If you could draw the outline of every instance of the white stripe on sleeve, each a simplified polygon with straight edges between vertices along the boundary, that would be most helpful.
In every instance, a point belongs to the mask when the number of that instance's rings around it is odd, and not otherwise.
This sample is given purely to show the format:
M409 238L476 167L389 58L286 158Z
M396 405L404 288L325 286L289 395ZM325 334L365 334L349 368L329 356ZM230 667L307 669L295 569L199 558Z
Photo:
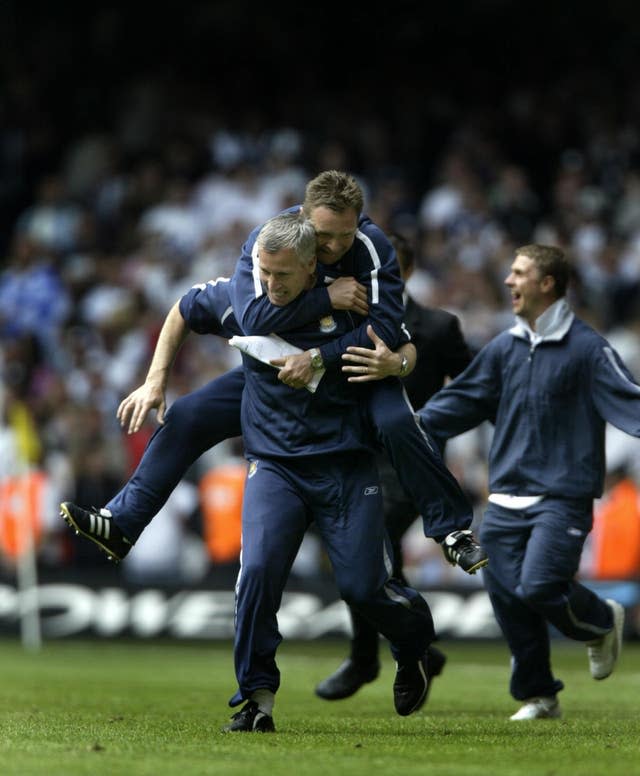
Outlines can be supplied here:
M604 353L618 375L634 392L640 393L640 386L628 378L628 377L621 369L614 355L612 348L608 347L604 347Z
M356 233L356 237L362 241L368 249L374 268L371 272L371 292L372 296L371 303L375 304L379 303L379 288L378 273L381 266L380 260L374 245L370 238L359 230Z
M253 246L252 251L252 262L253 266L252 271L254 286L255 299L263 295L263 289L260 281L258 257L258 244L256 240Z

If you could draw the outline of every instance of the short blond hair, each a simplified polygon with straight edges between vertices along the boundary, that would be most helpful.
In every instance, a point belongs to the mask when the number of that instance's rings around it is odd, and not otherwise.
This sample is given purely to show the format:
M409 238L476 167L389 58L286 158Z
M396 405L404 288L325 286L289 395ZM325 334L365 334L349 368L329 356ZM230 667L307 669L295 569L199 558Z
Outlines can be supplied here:
M317 207L323 206L341 214L349 209L353 209L359 217L364 206L364 195L361 187L351 174L335 170L329 170L321 173L307 183L303 208L307 216Z

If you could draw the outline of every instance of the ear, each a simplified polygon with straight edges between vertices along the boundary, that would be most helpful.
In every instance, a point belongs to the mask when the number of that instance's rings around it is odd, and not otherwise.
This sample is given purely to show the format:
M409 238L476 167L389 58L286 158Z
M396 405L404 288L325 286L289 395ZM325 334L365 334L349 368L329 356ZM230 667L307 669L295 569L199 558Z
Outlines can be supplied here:
M545 275L542 279L540 283L540 287L542 292L546 294L555 292L555 278L550 275Z

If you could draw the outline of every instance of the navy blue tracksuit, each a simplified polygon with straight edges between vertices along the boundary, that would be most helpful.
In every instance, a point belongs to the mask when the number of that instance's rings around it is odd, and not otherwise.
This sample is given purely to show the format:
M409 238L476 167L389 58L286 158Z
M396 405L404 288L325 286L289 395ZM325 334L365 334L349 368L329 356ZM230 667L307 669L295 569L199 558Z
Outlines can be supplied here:
M261 687L277 692L280 677L274 657L281 639L276 618L282 593L307 526L314 521L323 540L341 597L370 622L389 640L395 658L401 660L419 659L435 636L430 610L425 600L415 591L391 579L392 564L384 524L381 496L370 425L357 386L350 384L338 369L326 369L314 393L304 389L293 389L278 380L278 370L243 353L245 384L242 397L241 422L246 456L250 462L243 501L241 566L236 587L236 632L234 653L238 690L229 703L236 706ZM340 337L354 327L350 313L334 310L331 327L324 316L286 334L287 342L304 350L319 346L330 337ZM231 299L255 293L253 284L235 290L231 281Z
M480 538L492 561L482 572L496 617L512 652L511 694L518 700L555 694L563 685L552 676L547 622L568 637L582 642L598 638L613 627L609 605L574 579L585 540L592 526L592 500L602 494L605 469L605 422L609 422L632 435L640 437L640 388L612 346L589 326L573 316L564 298L559 300L537 319L535 336L521 319L514 328L499 335L481 350L464 372L431 398L419 412L422 422L441 441L461 433L488 419L495 427L489 458L489 503L481 525ZM511 506L524 496L534 502L524 508Z

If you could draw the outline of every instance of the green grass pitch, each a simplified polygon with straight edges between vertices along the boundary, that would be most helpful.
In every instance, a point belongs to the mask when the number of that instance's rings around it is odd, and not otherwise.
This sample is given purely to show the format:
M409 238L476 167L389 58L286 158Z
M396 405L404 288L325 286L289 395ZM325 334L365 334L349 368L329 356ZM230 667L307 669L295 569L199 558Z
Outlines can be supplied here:
M16 640L0 641L0 774L17 776L75 774L138 776L225 774L308 776L347 776L382 772L388 776L439 775L528 776L613 776L640 773L640 643L626 643L616 673L599 683L589 677L585 648L562 640L553 641L554 673L567 684L560 696L564 719L515 723L507 718L518 707L508 694L508 653L503 643L441 642L449 657L443 675L434 681L428 703L421 712L402 719L394 713L391 691L395 668L384 644L382 675L348 701L324 702L313 694L314 685L336 667L345 655L346 643L338 641L283 643L277 657L283 678L274 713L276 735L219 733L232 712L226 704L235 689L230 643L63 641L46 643L39 653L27 653Z

